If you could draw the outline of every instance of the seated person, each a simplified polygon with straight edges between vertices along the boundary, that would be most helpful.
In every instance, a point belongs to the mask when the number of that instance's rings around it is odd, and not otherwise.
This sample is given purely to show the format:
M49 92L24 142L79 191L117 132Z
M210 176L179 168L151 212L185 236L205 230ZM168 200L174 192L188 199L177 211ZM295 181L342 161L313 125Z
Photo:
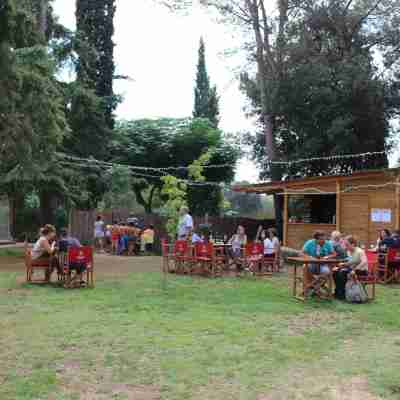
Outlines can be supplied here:
M318 258L332 258L336 256L333 248L331 243L326 240L326 236L324 232L316 231L313 236L313 239L307 241L303 248L303 253L311 257ZM330 268L326 265L309 264L309 272L316 275L320 274L322 275L326 275L330 273Z
M387 250L387 248L392 247L394 244L394 240L390 231L391 230L385 229L383 229L380 234L380 238L379 238L377 243L378 245L378 251L382 252L386 252Z
M78 248L82 246L79 240L73 237L68 234L68 230L65 228L60 229L60 238L59 245L60 251L67 252L69 248ZM68 265L70 271L75 271L76 273L72 279L71 283L78 281L82 284L86 283L83 280L82 275L86 270L87 266L83 263L73 263Z
M55 268L60 272L58 260L56 257L51 257L56 254L57 251L55 239L56 237L56 230L54 226L50 225L46 225L40 229L40 237L34 245L31 251L32 263L33 264L37 263L48 262L48 268L45 276L46 280L50 280L52 274Z
M395 230L392 235L393 244L392 245L393 248L400 249L400 230Z
M245 233L245 228L241 225L239 225L237 229L237 233L233 235L231 239L229 241L230 246L231 244L230 255L231 257L238 270L242 270L242 266L239 260L239 259L242 254L242 249L247 243L247 237Z
M303 248L303 253L311 257L328 259L336 256L336 255L330 242L326 240L325 232L317 231L313 234L313 239L306 242ZM323 282L322 278L330 274L330 269L328 265L320 264L308 264L308 268L304 270L304 281L305 287L308 287L305 294L306 296L310 294L319 292ZM317 276L317 279L313 278L313 276Z
M338 231L333 231L331 235L331 244L338 260L346 260L348 257L347 252L345 246L345 242L346 241L342 240L342 236L340 232Z
M345 246L351 259L341 264L336 268L334 269L334 273L333 275L335 283L335 297L344 301L345 297L345 287L350 274L358 276L364 276L368 275L368 260L365 251L359 247L356 238L352 236L347 236L345 240Z
M73 237L68 234L68 230L66 228L62 228L60 231L59 250L60 252L64 252L68 250L68 248L73 247L81 247L79 240Z
M203 243L203 238L200 236L195 232L193 232L192 235L192 240L191 238L192 244L199 243Z
M267 236L264 241L264 256L266 257L273 258L279 253L280 249L280 242L277 236L277 230L273 228L269 228L267 232Z

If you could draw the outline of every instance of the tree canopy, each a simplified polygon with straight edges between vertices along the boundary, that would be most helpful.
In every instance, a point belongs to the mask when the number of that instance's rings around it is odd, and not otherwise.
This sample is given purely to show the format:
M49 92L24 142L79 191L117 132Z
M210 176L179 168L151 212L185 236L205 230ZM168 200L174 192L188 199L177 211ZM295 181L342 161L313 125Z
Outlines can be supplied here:
M152 204L155 194L159 193L162 187L161 174L154 171L150 168L166 168L182 166L188 166L202 154L211 148L215 148L209 164L229 164L223 168L207 169L204 174L207 181L222 182L229 182L233 179L236 161L238 156L237 148L217 129L206 119L165 119L123 121L117 124L116 130L110 153L114 161L122 164L140 166L149 168L148 170L139 170L132 172L136 179L133 186L138 201L148 212L152 212ZM209 205L199 197L207 194L198 188L189 188L189 205L194 213L201 213L205 210L214 214L219 212L219 193L208 190ZM178 178L187 179L187 170L166 170L166 172L173 172ZM147 192L147 199L143 194Z

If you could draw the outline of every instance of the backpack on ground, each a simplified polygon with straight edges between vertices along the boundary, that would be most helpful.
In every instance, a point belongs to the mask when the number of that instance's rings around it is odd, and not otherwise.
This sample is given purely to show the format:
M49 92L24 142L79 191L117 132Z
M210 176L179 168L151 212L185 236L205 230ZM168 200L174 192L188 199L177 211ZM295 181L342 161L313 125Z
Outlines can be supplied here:
M346 301L350 303L364 303L368 301L368 295L365 288L360 282L349 279L346 284L345 291Z

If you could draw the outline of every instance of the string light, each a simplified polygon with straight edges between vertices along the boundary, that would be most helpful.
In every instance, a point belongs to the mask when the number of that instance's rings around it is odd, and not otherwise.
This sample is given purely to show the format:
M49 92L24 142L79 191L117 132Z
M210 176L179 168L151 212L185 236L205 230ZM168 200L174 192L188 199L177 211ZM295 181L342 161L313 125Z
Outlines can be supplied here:
M177 178L178 181L189 186L195 186L202 187L206 186L223 187L224 185L223 183L207 181L201 182L188 180L186 179ZM75 163L77 162L60 161L60 164L67 165L75 167L88 168L98 168L105 167L110 168L110 166L100 165L81 164ZM145 174L133 171L129 171L134 176L162 180L160 179L164 176ZM168 175L163 175L166 176Z
M388 182L383 184L372 185L374 184L368 184L351 187L338 191L324 191L320 189L314 187L302 189L290 189L290 191L276 193L279 195L295 195L299 196L310 195L330 195L343 194L348 193L354 191L366 189L380 189L391 186L400 186L400 183L396 181L392 182Z
M301 159L290 161L265 161L263 165L273 165L288 166L319 161L328 161L350 159L371 157L374 156L386 155L386 151L379 151L377 152L371 152L355 154L334 155L330 156L316 157ZM62 158L82 162L102 164L112 167L113 165L117 165L129 168L135 170L148 171L164 173L168 173L168 171L186 171L190 168L187 166L163 167L155 167L139 166L120 164L112 163L104 161L100 161L93 158L82 158L61 153L56 154ZM204 169L233 168L237 165L236 164L226 163L221 164L208 164L203 167Z
M56 153L61 158L60 163L67 165L86 168L110 168L117 166L127 168L133 176L159 180L164 176L170 175L167 171L186 171L190 168L186 166L168 167L159 167L161 168L128 165L103 161L92 158L84 158L63 154L65 153ZM302 159L291 161L269 161L268 164L287 165L292 165L316 161L359 158L378 155L383 155L387 153L383 151L373 152L355 154L339 155L335 155L327 157L315 157L307 159ZM397 182L380 185L363 185L353 188L349 188L339 192L328 192L317 188L293 189L285 194L298 195L331 195L339 193L345 193L349 191L365 188L379 188L391 185L397 185ZM207 181L200 182L183 179L176 177L178 181L189 186L203 186L226 187L223 183L219 182ZM206 169L213 168L221 168L232 167L235 165L224 163L226 164L206 165L202 167ZM161 175L152 175L137 171L150 171ZM285 193L278 193L279 196ZM83 162L88 164L80 164Z
M298 164L307 163L318 161L329 161L345 159L362 158L381 155L386 155L386 151L379 151L377 152L370 152L355 154L351 154L337 155L318 157L314 157L306 159L301 159L290 161L266 161L266 165L287 165L289 166Z

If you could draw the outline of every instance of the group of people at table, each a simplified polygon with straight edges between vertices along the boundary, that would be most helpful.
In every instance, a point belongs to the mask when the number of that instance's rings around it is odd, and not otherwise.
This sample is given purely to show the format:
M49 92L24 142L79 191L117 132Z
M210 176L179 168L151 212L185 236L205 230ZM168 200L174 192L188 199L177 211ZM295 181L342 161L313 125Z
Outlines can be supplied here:
M223 246L225 255L230 259L229 265L234 265L238 272L241 272L244 267L243 258L245 248L248 243L248 239L246 234L245 227L241 225L238 226L236 232L230 237L226 234L219 240L213 236L212 232L207 229L202 231L201 227L195 229L193 219L187 207L182 207L180 211L180 217L178 225L177 238L181 240L189 241L193 246L197 243L207 243L211 242L217 246ZM271 259L275 259L280 252L280 242L277 235L277 232L274 228L264 229L261 225L258 229L254 243L261 243L263 247L263 257Z
M369 268L367 255L364 249L360 247L357 239L351 235L343 237L341 233L337 231L332 232L331 237L327 238L325 233L320 231L316 231L311 239L305 243L302 251L303 255L324 260L335 259L339 261L332 270L335 287L335 297L341 300L345 300L345 290L347 279L354 279L358 277L364 277L368 275ZM375 247L374 246L369 250L382 254L390 248L400 248L400 231L396 231L392 234L388 229L381 231ZM310 275L320 275L322 276L331 274L331 270L329 266L322 263L314 264L310 263L305 272L307 281L311 281ZM384 262L380 258L378 262ZM400 265L393 267L398 269Z
M131 255L138 254L141 252L153 252L154 239L155 235L154 226L150 225L144 228L140 225L138 219L131 215L126 221L114 222L110 225L105 224L101 216L98 216L94 225L94 237L96 247L103 253L107 248L110 254L120 255L125 254Z
M63 275L63 265L61 265L60 260L57 256L61 253L66 253L71 248L81 248L82 246L78 239L75 238L68 234L68 230L65 228L60 229L58 236L56 229L53 225L48 224L39 229L39 238L34 244L30 252L32 261L35 264L45 265L48 267L45 271L45 280L50 282L52 273L56 270L59 275ZM69 270L75 272L72 282L83 286L86 282L81 278L87 267L86 263L77 262L73 264L69 265Z

